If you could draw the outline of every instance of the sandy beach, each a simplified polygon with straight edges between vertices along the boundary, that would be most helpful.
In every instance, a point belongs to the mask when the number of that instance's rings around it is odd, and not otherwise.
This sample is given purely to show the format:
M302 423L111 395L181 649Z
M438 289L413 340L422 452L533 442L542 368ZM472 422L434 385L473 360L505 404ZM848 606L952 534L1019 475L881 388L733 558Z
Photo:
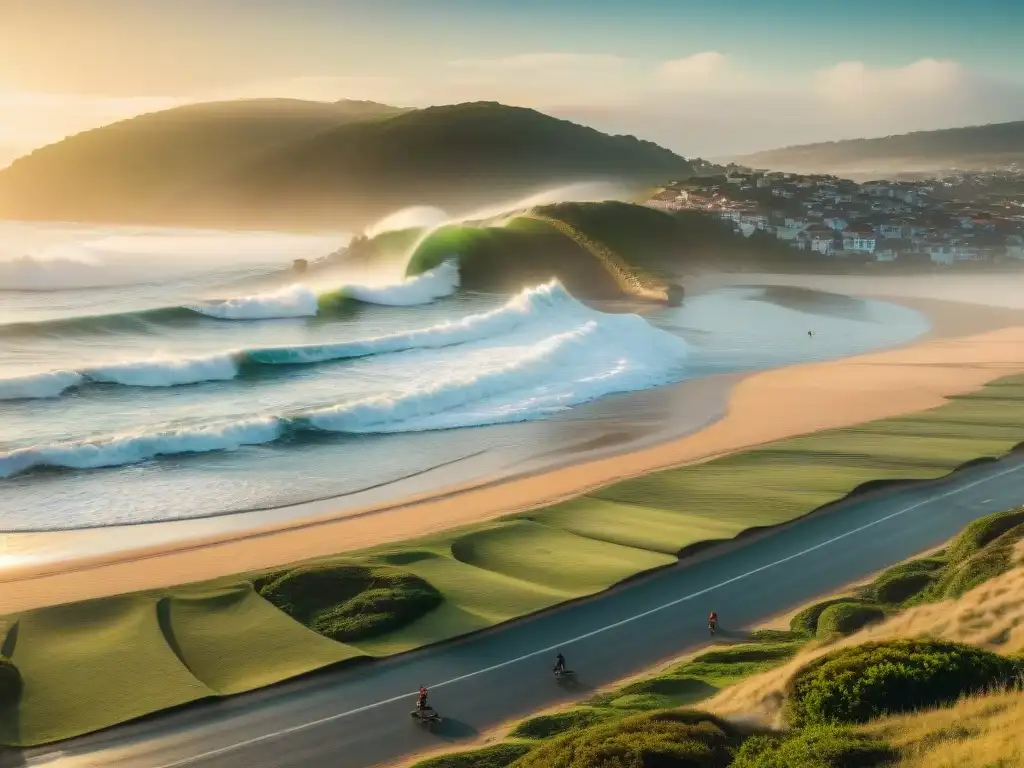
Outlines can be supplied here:
M523 467L521 475L412 495L400 503L336 510L324 501L304 517L265 522L227 518L196 529L196 536L131 547L111 548L105 530L23 535L49 538L39 544L60 549L68 537L107 538L109 547L89 557L41 562L14 558L10 536L4 536L6 565L0 578L0 615L43 606L215 578L397 541L473 523L575 496L610 482L663 468L697 462L797 435L933 408L950 395L967 392L1001 376L1024 372L1024 326L1019 311L949 303L922 298L895 299L928 315L933 332L914 345L830 362L799 365L745 376L712 377L644 393L648 422L661 410L665 419L673 420L682 398L692 394L691 407L674 434L691 433L672 439L672 427L636 435L625 425L614 437L581 438L578 447ZM719 415L716 408L726 411L721 418L702 429L706 421Z

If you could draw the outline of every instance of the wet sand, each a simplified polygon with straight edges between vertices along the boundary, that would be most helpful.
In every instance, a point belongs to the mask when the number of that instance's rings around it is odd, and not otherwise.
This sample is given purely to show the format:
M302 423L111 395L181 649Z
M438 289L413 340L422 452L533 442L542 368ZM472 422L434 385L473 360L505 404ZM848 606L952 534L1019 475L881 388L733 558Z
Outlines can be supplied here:
M608 398L559 419L522 426L523 438L536 448L511 473L463 485L444 485L443 470L410 478L403 502L381 502L380 490L345 498L345 506L336 498L290 508L197 520L96 530L0 535L0 615L47 605L215 578L410 538L473 523L567 498L613 481L672 466L693 463L796 435L937 407L947 396L974 390L985 382L1024 370L1024 313L914 298L897 300L928 315L933 329L925 339L909 346L830 362L798 365L754 374L709 377L659 389ZM466 461L486 461L486 457L469 457Z

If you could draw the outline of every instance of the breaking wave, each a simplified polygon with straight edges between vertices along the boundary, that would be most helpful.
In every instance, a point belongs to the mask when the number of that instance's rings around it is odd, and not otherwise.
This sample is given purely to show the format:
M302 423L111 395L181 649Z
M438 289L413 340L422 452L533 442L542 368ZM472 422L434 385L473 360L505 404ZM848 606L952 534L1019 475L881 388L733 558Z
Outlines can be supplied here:
M243 365L306 364L345 358L448 346L503 336L503 345L489 351L483 364L452 370L423 360L422 375L382 395L355 398L329 406L222 422L183 426L172 424L139 432L37 445L0 453L0 477L7 477L41 467L83 469L133 464L164 456L232 450L320 433L364 434L422 431L531 420L610 394L659 386L683 378L688 346L681 338L653 327L637 315L608 315L584 307L555 282L523 292L498 309L420 330L341 344L259 349L192 360L122 364L80 372L57 371L42 375L34 385L49 392L87 380L110 381L137 386L170 386L191 381L231 377ZM14 392L13 382L4 383Z
M150 324L178 325L201 321L204 317L228 321L246 321L309 317L332 311L348 302L394 306L411 306L428 303L455 293L461 283L457 261L448 260L431 270L395 283L379 285L346 285L318 294L306 285L296 284L261 293L219 300L211 300L178 307L165 307L117 314L93 315L0 325L0 335L14 335L92 333L116 330L139 330Z
M545 322L564 312L591 312L578 302L558 283L554 282L525 290L497 308L424 328L345 342L242 349L213 355L179 358L158 358L120 362L74 370L55 370L32 375L0 380L0 400L55 398L71 389L92 383L142 387L165 387L233 379L245 369L259 367L305 365L420 349L436 349L485 339L509 333L528 324Z

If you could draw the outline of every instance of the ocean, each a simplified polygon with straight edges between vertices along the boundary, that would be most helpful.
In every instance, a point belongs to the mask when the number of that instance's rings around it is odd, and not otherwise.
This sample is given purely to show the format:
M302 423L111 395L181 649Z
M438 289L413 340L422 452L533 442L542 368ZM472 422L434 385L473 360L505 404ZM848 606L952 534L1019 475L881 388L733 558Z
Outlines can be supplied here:
M456 259L409 280L400 264L350 268L344 264L299 275L290 269L293 259L317 259L338 250L350 239L346 233L316 235L0 222L0 529L7 531L57 530L205 517L296 504L382 486L472 457L487 456L474 471L491 474L543 446L525 445L516 424L557 420L611 395L651 389L695 378L849 355L906 342L929 329L923 315L897 304L776 286L734 287L692 296L680 307L630 307L583 304L555 281L500 295L461 292Z

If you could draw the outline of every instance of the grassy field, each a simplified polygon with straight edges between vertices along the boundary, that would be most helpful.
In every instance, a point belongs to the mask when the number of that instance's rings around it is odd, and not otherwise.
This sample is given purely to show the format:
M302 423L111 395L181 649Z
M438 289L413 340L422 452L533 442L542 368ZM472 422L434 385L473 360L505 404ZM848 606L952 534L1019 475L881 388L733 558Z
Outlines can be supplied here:
M978 457L1003 455L1024 439L1024 376L1002 380L927 412L789 440L708 463L669 470L603 488L571 501L432 537L325 560L302 568L331 572L372 574L357 583L330 581L299 611L271 584L282 574L258 574L227 581L37 611L1 620L10 627L4 650L25 679L17 709L0 712L0 742L15 745L35 744L80 734L204 697L237 693L360 656L385 656L465 634L603 590L631 576L675 563L680 552L694 543L732 538L745 530L792 521L875 480L935 479ZM691 670L656 691L632 691L622 709L643 701L682 701L723 682ZM974 563L975 575L998 566L1001 556L974 554L956 564ZM833 610L828 625L843 628L857 624L857 618ZM349 639L343 643L327 639L312 628ZM364 614L374 620L352 628Z

